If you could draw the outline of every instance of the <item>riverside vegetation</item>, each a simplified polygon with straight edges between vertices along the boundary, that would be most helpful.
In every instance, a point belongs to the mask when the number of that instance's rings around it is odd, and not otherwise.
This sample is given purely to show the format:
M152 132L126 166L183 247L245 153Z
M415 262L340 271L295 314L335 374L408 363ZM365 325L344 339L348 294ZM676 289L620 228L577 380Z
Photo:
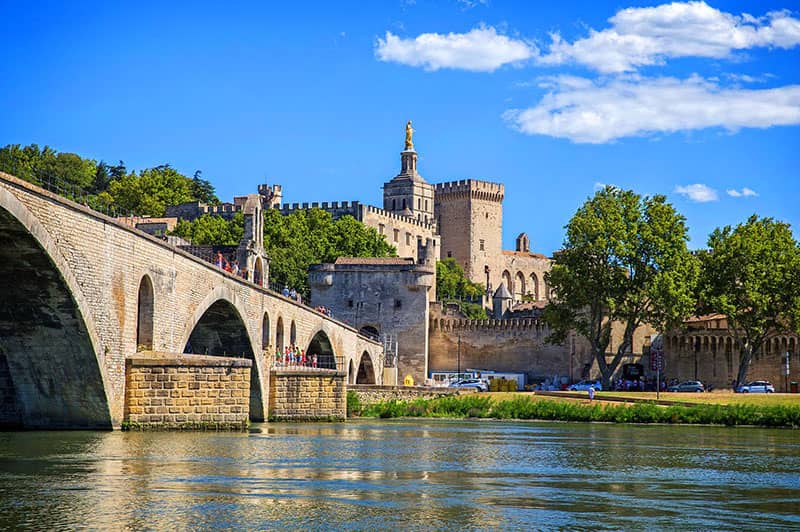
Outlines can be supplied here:
M800 405L713 404L661 406L653 403L622 404L618 405L556 400L538 400L534 397L521 395L509 399L497 401L491 397L477 394L405 401L392 400L363 406L355 392L349 391L347 398L348 416L358 416L380 418L416 417L447 418L485 418L507 420L544 420L590 422L683 424L695 424L800 428Z

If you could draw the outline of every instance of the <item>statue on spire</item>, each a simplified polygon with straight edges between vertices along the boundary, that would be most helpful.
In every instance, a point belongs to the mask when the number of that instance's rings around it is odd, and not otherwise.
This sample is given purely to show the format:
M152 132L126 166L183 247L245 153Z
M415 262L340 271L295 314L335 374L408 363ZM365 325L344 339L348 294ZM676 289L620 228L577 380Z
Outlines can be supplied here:
M413 151L414 149L413 142L412 138L414 130L412 128L412 123L410 119L406 124L405 143L405 151Z

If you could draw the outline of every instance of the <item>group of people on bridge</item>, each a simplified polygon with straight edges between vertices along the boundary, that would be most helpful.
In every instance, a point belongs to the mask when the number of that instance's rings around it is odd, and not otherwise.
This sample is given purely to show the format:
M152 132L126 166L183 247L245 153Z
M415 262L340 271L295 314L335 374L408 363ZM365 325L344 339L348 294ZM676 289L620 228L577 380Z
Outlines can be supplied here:
M280 348L276 348L274 367L304 367L317 368L318 358L316 354L312 354L307 356L305 351L294 345L284 347L283 353Z

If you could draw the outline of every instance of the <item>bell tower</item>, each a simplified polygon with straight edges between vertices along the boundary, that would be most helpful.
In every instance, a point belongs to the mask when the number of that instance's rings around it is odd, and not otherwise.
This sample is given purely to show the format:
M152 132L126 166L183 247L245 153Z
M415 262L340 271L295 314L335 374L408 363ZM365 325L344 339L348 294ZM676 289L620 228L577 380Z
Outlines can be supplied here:
M401 172L390 181L384 184L384 210L394 213L414 218L421 222L428 223L433 223L434 197L434 187L428 183L417 171L417 153L414 148L412 135L413 131L410 120L406 126L405 148L401 153Z

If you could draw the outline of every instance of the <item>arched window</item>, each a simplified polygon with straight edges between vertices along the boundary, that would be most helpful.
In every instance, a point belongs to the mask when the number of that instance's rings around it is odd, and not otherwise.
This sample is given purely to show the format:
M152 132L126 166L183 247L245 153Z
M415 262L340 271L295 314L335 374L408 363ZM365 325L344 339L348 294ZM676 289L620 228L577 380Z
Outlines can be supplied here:
M509 271L505 270L502 274L502 281L505 285L509 292L513 294L513 288L511 275Z
M528 289L528 293L530 293L534 301L539 301L540 296L539 293L539 284L537 275L535 273L531 273L529 280L530 285Z
M153 332L154 310L154 297L153 286L149 276L146 275L141 278L138 294L137 331L137 351L148 350L153 350Z
M515 277L514 290L513 297L516 302L522 301L523 297L525 294L525 278L523 272L517 272Z

